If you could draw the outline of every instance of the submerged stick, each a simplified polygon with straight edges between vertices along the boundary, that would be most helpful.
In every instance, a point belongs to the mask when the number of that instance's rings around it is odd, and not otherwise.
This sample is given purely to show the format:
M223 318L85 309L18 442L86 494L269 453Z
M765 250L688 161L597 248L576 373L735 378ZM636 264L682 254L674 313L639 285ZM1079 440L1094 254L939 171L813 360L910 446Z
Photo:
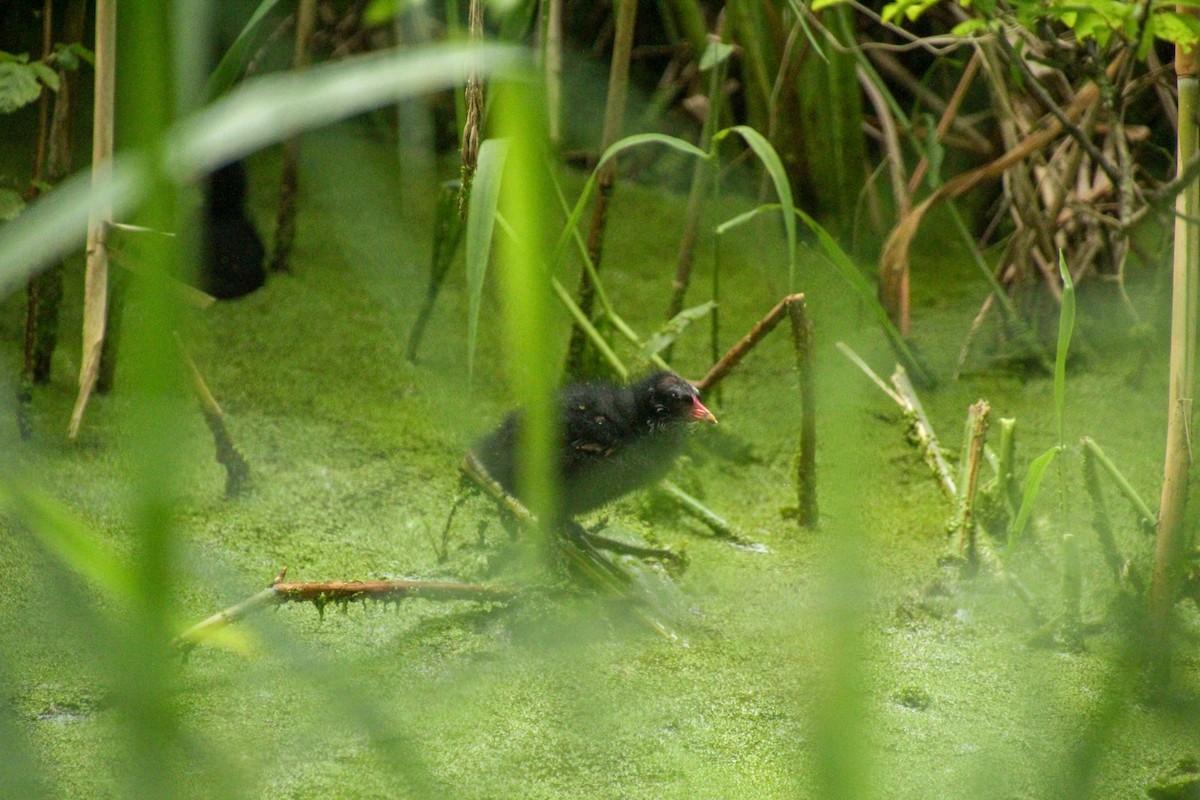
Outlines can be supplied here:
M329 602L345 602L370 599L380 601L396 601L409 598L418 598L432 600L471 600L483 602L504 602L514 598L518 592L502 587L442 581L405 580L389 581L345 581L283 582L286 566L269 587L236 604L213 615L192 626L175 638L173 645L185 655L218 630L268 606L292 602L313 602L320 610Z
M232 499L241 496L251 488L251 475L249 466L234 444L224 421L223 411L212 394L193 360L186 351L177 332L174 337L182 360L189 374L194 389L197 395L205 421L213 435L217 461L225 467L226 473L225 498Z

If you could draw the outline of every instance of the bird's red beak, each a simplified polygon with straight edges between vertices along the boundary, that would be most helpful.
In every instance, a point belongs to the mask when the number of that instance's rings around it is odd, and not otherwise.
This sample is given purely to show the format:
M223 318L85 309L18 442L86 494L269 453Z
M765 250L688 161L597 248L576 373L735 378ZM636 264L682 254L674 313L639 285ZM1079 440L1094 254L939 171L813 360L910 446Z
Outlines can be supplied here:
M698 397L693 397L693 406L691 410L691 416L693 421L702 422L706 422L716 424L717 420L713 414L703 405Z

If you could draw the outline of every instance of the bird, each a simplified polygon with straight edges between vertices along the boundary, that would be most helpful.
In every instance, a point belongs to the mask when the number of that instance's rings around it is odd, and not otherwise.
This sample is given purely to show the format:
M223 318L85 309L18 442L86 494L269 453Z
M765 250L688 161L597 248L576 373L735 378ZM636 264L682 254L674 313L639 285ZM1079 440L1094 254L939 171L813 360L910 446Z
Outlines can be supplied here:
M200 283L203 290L221 300L238 298L262 287L267 277L264 269L265 249L258 232L245 213L246 171L243 161L235 161L216 170L209 175L205 185L203 217L203 243Z
M716 423L716 417L705 407L695 386L674 372L664 370L654 372L629 385L602 382L569 384L558 394L559 432L556 455L562 511L570 517L598 508L638 488L653 483L665 476L683 449L693 422ZM519 466L517 452L523 421L521 410L509 414L494 431L476 443L469 453L506 492L523 501L517 477Z

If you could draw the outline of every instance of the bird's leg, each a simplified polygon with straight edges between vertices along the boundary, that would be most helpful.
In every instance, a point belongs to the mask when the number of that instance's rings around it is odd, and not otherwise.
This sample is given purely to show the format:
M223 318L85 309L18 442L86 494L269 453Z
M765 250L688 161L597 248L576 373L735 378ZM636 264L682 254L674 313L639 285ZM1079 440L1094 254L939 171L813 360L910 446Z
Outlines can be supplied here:
M657 548L633 544L610 538L594 532L581 528L582 536L594 547L616 553L647 559L655 559L682 563L684 559L682 555L667 548Z

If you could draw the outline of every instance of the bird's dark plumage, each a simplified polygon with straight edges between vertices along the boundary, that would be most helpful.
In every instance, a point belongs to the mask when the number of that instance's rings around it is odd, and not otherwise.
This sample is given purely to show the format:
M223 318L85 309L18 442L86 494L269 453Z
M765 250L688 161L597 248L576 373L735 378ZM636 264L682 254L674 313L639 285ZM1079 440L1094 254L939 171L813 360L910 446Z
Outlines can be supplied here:
M244 164L239 161L221 167L209 176L205 188L205 204L203 212L203 244L201 286L207 292L220 299L230 299L242 296L262 286L266 277L264 269L265 248L255 227L245 214L246 172Z
M663 477L683 448L690 422L717 420L700 401L698 392L690 383L671 371L655 372L629 387L602 382L567 386L558 397L561 437L558 460L563 509L569 516L588 511ZM486 470L506 491L521 499L517 484L517 450L522 418L520 412L514 412L491 434L477 443L471 451Z

